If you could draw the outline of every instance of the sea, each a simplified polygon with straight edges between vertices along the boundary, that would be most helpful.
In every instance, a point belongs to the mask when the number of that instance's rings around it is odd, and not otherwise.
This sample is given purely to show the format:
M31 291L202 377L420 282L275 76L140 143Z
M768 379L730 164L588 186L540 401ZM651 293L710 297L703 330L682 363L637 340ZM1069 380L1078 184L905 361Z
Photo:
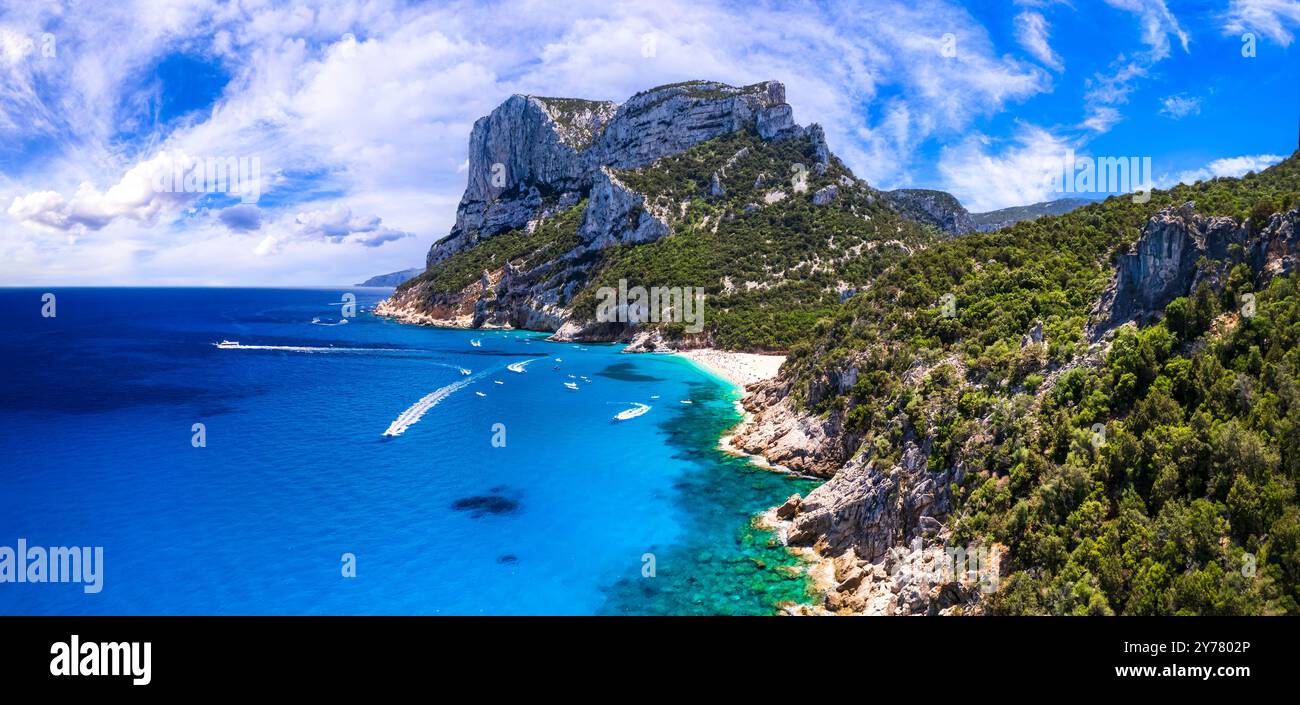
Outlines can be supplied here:
M624 354L618 345L559 343L533 332L452 330L402 324L370 314L388 289L116 288L0 289L0 362L7 374L0 388L0 547L102 547L98 593L78 583L0 581L0 615L553 615L759 615L808 599L808 584L796 558L752 519L813 483L757 467L718 448L719 437L739 421L738 389L682 358L665 354Z

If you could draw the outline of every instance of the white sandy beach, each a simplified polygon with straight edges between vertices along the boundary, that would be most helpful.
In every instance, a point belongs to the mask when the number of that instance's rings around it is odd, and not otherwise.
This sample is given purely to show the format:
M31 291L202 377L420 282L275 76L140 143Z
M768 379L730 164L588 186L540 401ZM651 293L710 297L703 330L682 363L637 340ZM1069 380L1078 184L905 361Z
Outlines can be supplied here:
M784 355L771 355L723 351L714 349L705 348L681 351L675 353L689 359L720 377L742 387L751 383L776 377L780 367L786 359Z

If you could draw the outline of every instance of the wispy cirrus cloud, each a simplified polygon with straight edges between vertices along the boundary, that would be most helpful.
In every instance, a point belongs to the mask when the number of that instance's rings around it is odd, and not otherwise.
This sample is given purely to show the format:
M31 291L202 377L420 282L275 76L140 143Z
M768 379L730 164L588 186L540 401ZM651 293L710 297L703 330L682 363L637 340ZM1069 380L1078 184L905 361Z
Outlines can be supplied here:
M1227 11L1223 16L1223 28L1226 33L1236 35L1248 32L1258 33L1284 47L1289 47L1294 40L1293 30L1300 26L1300 0L1232 0Z
M1050 25L1044 15L1038 12L1026 10L1018 14L1015 19L1016 36L1019 43L1034 57L1043 64L1057 71L1064 70L1064 63L1061 57L1050 47Z

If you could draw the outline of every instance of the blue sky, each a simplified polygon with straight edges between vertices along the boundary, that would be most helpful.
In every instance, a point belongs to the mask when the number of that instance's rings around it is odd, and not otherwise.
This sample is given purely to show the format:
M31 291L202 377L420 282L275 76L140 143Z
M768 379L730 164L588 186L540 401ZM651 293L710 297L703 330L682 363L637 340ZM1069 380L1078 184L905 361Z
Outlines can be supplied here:
M783 80L798 122L824 124L832 150L875 187L945 188L975 212L1059 197L1042 176L1065 155L1149 157L1157 185L1259 169L1294 151L1300 129L1300 0L868 0L839 3L702 2L695 0L461 3L205 1L44 2L0 0L0 285L337 285L420 264L429 245L449 231L464 183L466 145L471 124L514 92L620 100L651 86L698 77L740 84L769 79ZM158 191L151 184L187 158L245 160L257 199L238 194Z

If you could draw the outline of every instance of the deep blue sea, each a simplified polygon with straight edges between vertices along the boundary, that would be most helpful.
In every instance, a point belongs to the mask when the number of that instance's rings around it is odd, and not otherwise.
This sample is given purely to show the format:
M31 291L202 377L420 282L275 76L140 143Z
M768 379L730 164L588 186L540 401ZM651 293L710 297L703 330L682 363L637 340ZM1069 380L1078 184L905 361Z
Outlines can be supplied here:
M752 516L810 484L763 470L717 449L719 435L738 420L735 389L676 356L620 354L620 346L551 343L540 333L436 330L374 318L368 311L388 290L356 289L358 314L340 325L343 289L0 289L0 366L0 546L103 546L103 590L93 595L72 584L0 583L0 614L764 614L784 600L802 600L806 587L795 560L767 534L750 526ZM41 317L43 292L56 294L56 316ZM620 422L613 417L639 404L650 410ZM355 556L355 577L344 577L344 553ZM203 424L206 446L194 448L194 424Z

